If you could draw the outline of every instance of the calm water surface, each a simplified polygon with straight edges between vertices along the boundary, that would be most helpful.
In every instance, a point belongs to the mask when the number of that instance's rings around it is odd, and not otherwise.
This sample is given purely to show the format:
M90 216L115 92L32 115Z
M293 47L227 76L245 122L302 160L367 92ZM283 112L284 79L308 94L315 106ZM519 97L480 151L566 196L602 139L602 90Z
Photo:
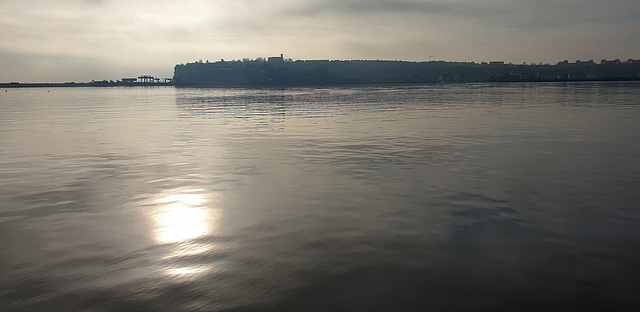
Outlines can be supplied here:
M246 89L103 88L10 89L0 95L0 311L442 311L477 310L550 311L639 311L640 303L640 82L624 83L475 84L329 88Z

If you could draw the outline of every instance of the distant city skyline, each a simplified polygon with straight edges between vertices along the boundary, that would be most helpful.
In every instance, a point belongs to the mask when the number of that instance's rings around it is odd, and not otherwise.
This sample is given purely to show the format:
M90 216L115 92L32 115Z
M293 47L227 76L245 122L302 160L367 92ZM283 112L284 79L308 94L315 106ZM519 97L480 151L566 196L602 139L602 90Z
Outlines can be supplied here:
M640 2L636 0L613 0L605 2L589 0L560 0L552 1L498 0L481 1L461 0L341 0L259 1L255 0L217 1L167 1L79 0L43 1L27 0L18 2L0 1L1 26L0 45L0 82L19 81L90 81L94 79L118 79L148 74L158 77L172 77L174 65L202 59L211 61L276 56L283 52L287 59L374 59L417 61L441 60L450 61L501 61L517 63L555 63L562 61L640 58Z

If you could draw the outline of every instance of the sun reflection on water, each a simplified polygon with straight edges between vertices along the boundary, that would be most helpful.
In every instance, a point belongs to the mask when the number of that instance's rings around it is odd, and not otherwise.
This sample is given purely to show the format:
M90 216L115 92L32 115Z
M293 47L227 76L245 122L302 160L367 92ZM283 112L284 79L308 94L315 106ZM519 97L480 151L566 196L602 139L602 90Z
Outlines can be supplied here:
M212 269L209 267L179 267L177 268L167 268L166 271L168 274L173 275L187 276L191 276L204 273L209 271Z
M156 239L161 243L172 243L195 238L209 234L211 231L211 225L208 221L209 217L208 212L199 207L189 207L182 204L169 204L157 210L154 216L154 220L157 226L155 230Z
M185 243L177 248L170 254L165 257L165 259L186 256L201 254L214 249L216 246L212 244Z
M151 215L153 226L153 237L158 244L174 244L175 248L167 255L163 259L191 256L211 251L215 249L217 245L191 241L204 236L215 234L218 230L220 218L220 210L212 207L213 201L212 194L207 194L197 189L161 194L153 203L154 209ZM213 266L209 265L187 266L173 266L164 268L165 273L173 276L186 277L193 277L211 271Z

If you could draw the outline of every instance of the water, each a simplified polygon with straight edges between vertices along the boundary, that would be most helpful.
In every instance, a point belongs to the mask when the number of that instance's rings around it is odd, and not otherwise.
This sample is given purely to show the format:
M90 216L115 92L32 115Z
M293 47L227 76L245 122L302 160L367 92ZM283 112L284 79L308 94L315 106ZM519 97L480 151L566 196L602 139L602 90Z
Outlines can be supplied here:
M637 295L640 261L640 82L617 83L454 84L450 85L264 89L90 88L10 89L0 97L0 310L7 311L370 311L481 310L636 311L640 306Z

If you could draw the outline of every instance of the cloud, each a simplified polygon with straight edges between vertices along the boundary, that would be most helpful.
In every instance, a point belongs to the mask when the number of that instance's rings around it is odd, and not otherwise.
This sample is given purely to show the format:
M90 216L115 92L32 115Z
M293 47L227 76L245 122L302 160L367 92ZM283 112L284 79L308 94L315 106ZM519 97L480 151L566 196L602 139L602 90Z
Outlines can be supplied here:
M287 16L319 16L336 15L351 18L358 18L374 15L378 17L405 15L411 16L420 15L424 17L447 19L454 21L466 21L483 22L488 25L509 25L518 28L527 29L531 26L547 25L550 27L560 25L568 25L589 22L594 22L640 20L640 15L636 14L640 7L640 3L634 0L612 0L607 2L588 0L490 0L486 1L470 0L424 0L330 0L328 1L304 1L295 7L283 10Z
M286 10L291 14L296 15L305 15L314 16L326 14L357 15L380 13L384 14L393 13L443 14L450 15L465 16L476 15L480 13L487 13L476 11L478 10L485 11L485 7L481 5L476 1L462 1L458 0L448 1L421 1L401 0L397 1L381 0L330 0L328 1L307 1L302 3L298 8Z
M640 45L638 37L640 2L636 0L612 0L605 2L590 0L304 0L293 2L286 0L261 1L255 0L218 1L190 0L183 1L65 0L50 2L25 0L12 2L0 2L0 27L4 30L0 34L0 66L8 70L0 71L0 82L21 79L37 80L32 76L51 77L59 74L62 80L117 79L122 75L105 77L105 73L123 69L140 70L153 75L171 75L173 64L202 59L233 59L284 54L294 58L351 59L365 58L423 60L434 54L445 60L485 60L500 59L516 62L554 62L562 59L639 57ZM86 71L59 69L72 68L78 63L85 64ZM20 64L24 70L15 72L16 64ZM43 62L54 62L49 66L42 66Z

